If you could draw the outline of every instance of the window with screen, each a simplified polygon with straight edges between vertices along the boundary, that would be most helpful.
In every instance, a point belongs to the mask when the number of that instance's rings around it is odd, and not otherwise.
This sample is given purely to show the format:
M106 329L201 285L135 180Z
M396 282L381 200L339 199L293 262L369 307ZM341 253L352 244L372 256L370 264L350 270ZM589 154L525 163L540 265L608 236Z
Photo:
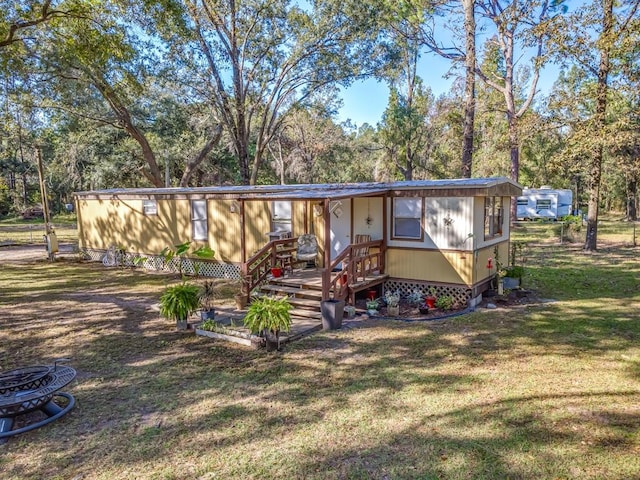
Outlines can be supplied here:
M292 232L292 201L274 201L272 204L272 232Z
M551 199L540 199L536 201L536 209L539 210L547 210L551 209L552 204Z
M504 214L504 211L502 207L502 197L487 197L485 200L485 216L484 220L485 230L485 239L500 236L503 234L502 230Z
M207 208L207 200L192 200L191 203L192 240L208 240Z
M392 238L397 239L420 240L423 238L422 214L423 210L423 198L393 198L393 227Z
M157 215L157 202L154 200L144 200L143 203L143 213L146 215Z

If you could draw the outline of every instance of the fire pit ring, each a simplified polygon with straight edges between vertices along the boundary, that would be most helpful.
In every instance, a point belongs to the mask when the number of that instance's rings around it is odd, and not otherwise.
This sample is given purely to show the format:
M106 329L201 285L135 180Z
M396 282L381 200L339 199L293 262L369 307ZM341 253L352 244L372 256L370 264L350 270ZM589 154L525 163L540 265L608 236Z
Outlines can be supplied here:
M58 391L72 381L76 377L76 372L72 367L60 366L56 363L52 366L34 366L0 373L0 440L41 427L61 417L73 408L76 400L70 394ZM48 417L43 420L12 431L15 417L40 409ZM55 396L67 399L67 404L63 409L54 400Z
M0 395L4 395L8 393L23 390L32 390L47 384L50 380L49 373L55 368L51 366L32 366L6 372L0 374Z

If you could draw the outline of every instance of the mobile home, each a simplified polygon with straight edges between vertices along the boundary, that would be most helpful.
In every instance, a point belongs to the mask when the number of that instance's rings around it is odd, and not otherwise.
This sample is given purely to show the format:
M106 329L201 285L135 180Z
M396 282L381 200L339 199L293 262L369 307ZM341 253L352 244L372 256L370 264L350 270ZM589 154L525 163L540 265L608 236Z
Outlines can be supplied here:
M339 296L353 300L358 293L372 285L408 293L418 288L423 292L432 288L452 296L458 301L474 301L488 285L495 272L495 263L488 261L498 255L506 262L509 245L509 205L511 197L521 195L521 186L506 178L404 181L385 183L284 185L261 186L220 186L189 188L152 188L120 189L80 192L75 194L78 219L79 247L89 259L100 260L108 249L118 246L129 256L144 256L146 268L164 268L159 254L165 247L187 242L212 248L216 252L215 261L201 265L200 274L242 279L245 295L268 276L268 267L278 261L278 253L285 249L294 255L298 237L310 234L318 241L316 268L321 274L322 299Z

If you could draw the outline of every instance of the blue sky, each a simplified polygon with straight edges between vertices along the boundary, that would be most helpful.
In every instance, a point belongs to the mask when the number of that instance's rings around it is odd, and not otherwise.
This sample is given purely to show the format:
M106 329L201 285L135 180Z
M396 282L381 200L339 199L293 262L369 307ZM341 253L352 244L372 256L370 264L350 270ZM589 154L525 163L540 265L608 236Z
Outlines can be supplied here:
M342 122L349 119L358 126L367 123L374 126L379 122L387 105L389 92L387 85L374 79L369 79L357 82L342 91L343 106L338 112L338 121ZM450 62L435 54L427 53L422 56L419 66L419 74L426 86L430 87L435 97L449 91L456 77L444 78L450 67ZM555 65L549 64L542 71L538 84L539 96L548 93L558 76L559 68Z
M354 83L348 88L342 90L343 107L339 111L337 119L341 122L349 119L358 126L367 123L374 126L379 122L387 105L389 92L386 84L372 79ZM418 66L418 73L426 86L430 87L436 97L449 91L455 79L455 74L448 78L444 78L451 66L450 62L436 54L429 52L423 52ZM535 98L539 98L549 92L559 73L559 66L549 63L541 72L537 88L539 92ZM495 27L488 23L483 31L479 23L479 32L476 38L479 56L484 41L488 36L492 35ZM441 37L444 45L450 44L451 30L446 27L440 26L438 32ZM569 11L581 9L586 0L566 0ZM530 64L531 55L535 52L531 51L521 56L517 50L514 58L520 58L521 64ZM461 70L452 73L462 74ZM446 23L446 19L441 20Z

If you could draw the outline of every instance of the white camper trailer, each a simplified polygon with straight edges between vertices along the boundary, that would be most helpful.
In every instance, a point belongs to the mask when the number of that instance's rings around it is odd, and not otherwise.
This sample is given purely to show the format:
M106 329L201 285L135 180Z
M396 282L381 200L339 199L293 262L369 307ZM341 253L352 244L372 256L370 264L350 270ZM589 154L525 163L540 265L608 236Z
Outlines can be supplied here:
M517 219L527 220L540 219L558 220L563 217L571 214L572 204L572 191L568 189L553 189L547 186L543 186L538 189L534 189L524 188L521 196L517 197Z

